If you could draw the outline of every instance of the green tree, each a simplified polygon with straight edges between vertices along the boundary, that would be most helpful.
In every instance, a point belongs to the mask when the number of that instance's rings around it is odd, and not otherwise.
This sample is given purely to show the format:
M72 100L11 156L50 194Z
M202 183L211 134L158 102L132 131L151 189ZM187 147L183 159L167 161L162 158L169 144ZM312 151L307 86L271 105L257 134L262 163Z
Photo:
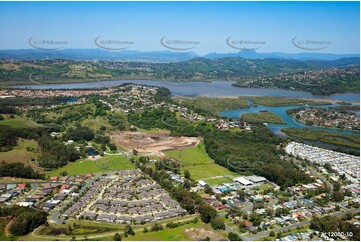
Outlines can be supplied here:
M235 233L231 232L229 232L228 235L228 239L231 241L242 241L240 237Z
M188 189L192 188L191 187L191 184L189 180L185 180L183 184L183 188Z
M244 190L239 190L238 193L239 198L241 201L245 201L246 194Z
M127 237L129 236L127 235L135 235L135 233L132 227L128 224L129 225L126 225L124 232L124 236Z
M184 171L184 176L186 179L190 179L191 177L191 176L190 172L187 170Z
M151 231L156 231L163 230L163 226L161 224L155 223L151 226L150 232Z
M214 194L214 193L211 187L207 184L206 184L204 188L204 192L208 194Z
M211 220L211 225L213 229L220 229L224 230L225 228L225 224L221 217L217 216L215 217Z
M212 219L216 217L217 215L217 213L215 209L206 203L205 202L200 205L198 210L200 214L200 219L205 223L210 223Z
M114 241L121 241L122 239L121 235L119 233L115 233L114 237Z

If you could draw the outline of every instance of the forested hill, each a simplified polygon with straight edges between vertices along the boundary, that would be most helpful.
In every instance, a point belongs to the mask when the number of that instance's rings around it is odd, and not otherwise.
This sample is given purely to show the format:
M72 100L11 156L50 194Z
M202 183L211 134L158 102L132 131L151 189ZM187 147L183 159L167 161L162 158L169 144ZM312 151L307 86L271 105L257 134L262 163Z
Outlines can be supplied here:
M254 59L252 60L239 57L224 57L226 58L215 59L195 58L187 61L170 63L156 64L152 65L158 70L161 70L163 74L171 74L177 77L182 78L202 79L206 77L210 79L215 78L225 78L230 75L235 76L254 76L298 72L304 70L311 70L327 68L359 67L360 63L360 58L356 57L346 58L328 61L329 60L310 60L304 61L296 60L271 58L267 59Z

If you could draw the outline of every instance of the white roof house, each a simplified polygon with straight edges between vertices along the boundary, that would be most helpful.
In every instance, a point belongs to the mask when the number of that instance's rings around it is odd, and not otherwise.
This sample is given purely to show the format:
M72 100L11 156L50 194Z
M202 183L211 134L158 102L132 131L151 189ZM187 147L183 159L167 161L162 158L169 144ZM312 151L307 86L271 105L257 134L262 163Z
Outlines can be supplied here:
M63 189L62 192L66 194L68 194L72 192L74 190L68 189Z
M203 187L203 185L204 187L207 183L202 180L200 180L199 179L198 184Z
M245 186L252 185L253 183L245 178L246 177L236 177L238 178L234 178L233 181L239 182L241 184Z
M1 197L7 198L11 198L12 196L12 194L10 193L5 193L7 194L2 194Z
M254 183L258 183L265 182L268 180L266 178L259 176L248 176L247 179Z
M28 207L29 207L33 205L33 202L19 202L17 203L19 206Z

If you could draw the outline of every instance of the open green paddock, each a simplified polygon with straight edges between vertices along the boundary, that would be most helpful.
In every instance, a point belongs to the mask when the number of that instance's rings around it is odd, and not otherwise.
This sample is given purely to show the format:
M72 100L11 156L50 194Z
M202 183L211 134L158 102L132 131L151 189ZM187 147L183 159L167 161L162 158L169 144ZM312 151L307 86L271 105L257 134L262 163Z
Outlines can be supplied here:
M0 125L5 125L9 126L13 128L34 128L38 126L34 124L36 122L32 123L28 118L22 116L16 115L14 115L14 118L9 118L9 116L3 114L4 120L2 120L0 121ZM40 123L39 126L41 126Z
M211 185L222 185L224 183L231 183L233 182L233 178L237 177L235 176L237 175L228 175L220 177L219 177L207 179L207 178L203 180L207 183Z
M183 149L167 151L164 152L166 155L181 161L181 166L201 165L208 164L214 164L214 162L212 158L210 158L206 151L203 141L202 141L195 147L188 147Z
M37 146L37 144L35 140L18 139L18 145L13 148L12 150L5 152L0 152L0 162L4 161L9 163L18 162L24 163L25 165L29 165L28 161L32 158L37 158L38 154L34 152Z
M186 170L190 172L192 178L196 180L214 177L219 176L235 175L237 173L232 172L226 168L217 164L213 164L199 165L182 167L182 172Z
M31 240L31 241L38 240L71 240L73 234L77 240L113 240L115 232L121 234L124 240L157 240L158 236L165 237L170 236L177 232L176 240L189 240L183 232L184 229L194 226L199 227L206 226L203 222L199 221L196 224L192 223L186 224L173 229L166 228L166 224L172 221L173 222L189 221L194 219L197 215L188 215L183 217L178 217L160 221L158 221L158 224L162 224L164 230L156 232L152 232L144 233L143 230L146 226L150 230L152 223L141 225L132 225L132 227L135 232L135 236L129 236L127 239L123 236L125 224L110 223L84 220L70 220L65 224L58 224L50 223L49 226L42 226L25 236L19 237L20 240L26 241ZM67 230L70 225L73 228L72 235L67 235L62 232L68 231ZM76 224L75 230L74 228L74 224ZM55 232L59 235L54 235Z
M47 176L58 176L62 172L66 171L68 175L76 175L90 173L106 173L112 170L127 170L134 169L135 165L130 162L126 157L122 156L105 156L97 160L80 159L74 162L70 162L64 166L46 173Z
M199 222L195 224L192 223L181 226L175 228L171 228L171 229L163 227L164 229L159 231L153 232L146 232L148 233L140 232L136 233L136 235L127 237L127 238L123 237L122 240L128 241L186 241L191 240L190 238L185 231L185 229L186 229L203 226L203 222Z
M187 169L190 173L192 178L196 180L214 177L221 176L230 175L234 175L235 173L230 171L226 168L219 165L215 163L213 159L207 154L203 140L195 147L188 147L183 149L166 151L164 153L168 156L176 159L180 162L182 174ZM223 178L225 183L230 180Z

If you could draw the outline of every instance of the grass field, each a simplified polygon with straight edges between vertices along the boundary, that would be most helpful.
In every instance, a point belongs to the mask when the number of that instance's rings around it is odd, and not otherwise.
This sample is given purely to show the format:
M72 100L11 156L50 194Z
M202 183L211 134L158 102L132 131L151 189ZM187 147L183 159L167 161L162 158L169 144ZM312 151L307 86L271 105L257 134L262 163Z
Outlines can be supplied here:
M192 178L197 180L202 179L218 176L231 175L237 174L235 173L230 171L226 168L217 164L212 164L203 165L187 166L181 168L182 172L187 169L190 173Z
M134 169L135 165L131 163L128 159L123 156L105 156L100 159L96 161L84 159L81 159L74 162L71 162L64 166L54 170L46 173L46 175L51 176L58 176L62 171L67 171L68 175L74 175L90 173L106 173L112 170L123 170Z
M265 111L267 112L253 113L246 113L241 115L242 119L243 119L248 122L256 122L270 123L281 124L285 124L284 120L279 116L278 115L271 112Z
M34 149L37 147L37 143L33 140L29 140L19 139L18 141L18 145L13 148L13 150L5 152L0 152L0 162L4 161L9 163L16 162L20 162L29 165L29 162L30 158L37 158L38 154L30 151L27 151L27 147Z
M81 124L81 125L89 128L93 130L99 130L101 126L102 122L97 122L97 120L95 120L99 117L94 118L96 119L92 118L88 118L82 121Z
M213 159L207 154L203 141L196 147L188 147L184 149L180 150L174 150L163 152L168 156L172 157L180 161L181 166L181 170L182 174L187 169L190 173L192 178L198 180L217 176L221 176L231 174L235 174L226 168L219 165L215 163Z
M197 227L201 225L201 222L196 223L198 224L193 224L193 223L177 227L177 228L168 229L160 230L162 231L144 233L142 232L137 232L135 236L131 236L127 238L123 237L122 241L123 240L136 241L185 241L190 240L189 236L185 233L184 229L191 228L197 226Z
M9 118L7 115L3 115L3 116L5 119L0 121L0 125L7 125L13 128L32 128L37 127L37 126L31 123L28 118L16 115L15 115L13 119Z
M183 241L196 240L200 240L204 239L209 236L213 240L224 240L225 238L223 231L217 231L213 230L209 224L205 224L200 221L195 224L192 223L170 229L169 228L165 228L162 230L155 232L151 232L145 233L141 232L137 232L135 236L131 236L127 238L123 238L122 240L128 241ZM196 230L200 232L190 232L190 230Z
M203 141L197 146L195 147L188 147L184 149L177 150L173 150L164 152L166 155L174 158L180 161L181 161L181 166L201 165L208 164L212 164L214 163L213 159L210 158L206 151Z
M69 224L73 229L73 233L77 240L106 240L110 241L114 239L114 234L118 232L123 236L124 229L126 225L122 224L111 223L90 221L82 220L69 220L66 225L61 224L57 224L51 223L49 227L41 227L35 232L18 238L23 241L34 240L70 240L73 235L65 235L64 233L68 228ZM133 228L136 234L135 236L131 236L127 238L123 237L123 240L135 240L139 237L143 237L143 235L150 234L151 237L153 233L159 233L157 232L151 232L147 233L147 234L143 232L144 227L146 227L150 230L151 224L146 224L144 225L132 225ZM194 219L197 216L193 215L188 215L185 217L178 217L170 219L159 221L158 223L163 225L164 230L158 232L165 232L170 230L166 228L166 223L190 220ZM191 223L190 225L197 226L197 227L208 226L201 222L196 223L198 224ZM185 230L187 225L177 227L181 229L183 227ZM74 229L74 223L78 226ZM174 229L172 232L176 232ZM56 233L57 235L53 234Z
M19 239L24 241L43 240L70 240L72 236L67 235L63 234L63 231L66 231L69 225L73 228L73 232L77 240L84 240L86 236L91 236L98 235L102 233L117 233L114 231L120 232L121 229L124 229L125 225L116 224L112 223L99 222L94 222L82 220L71 220L65 225L52 223L49 227L45 228L44 226L39 228L36 232L27 234L29 235L20 237ZM74 229L74 222L78 225L76 229ZM56 235L52 234L57 230L58 234Z
M187 169L190 173L192 178L196 180L208 178L217 176L221 176L231 174L235 174L226 168L216 164L212 158L210 158L206 151L203 141L196 147L188 147L184 149L180 150L176 150L168 151L164 152L165 154L178 160L181 162L181 171L183 172ZM222 178L224 182L230 181L225 178Z
M303 99L289 98L276 97L256 96L252 96L250 97L242 97L241 99L247 100L251 100L254 104L266 106L281 106L300 105L309 104L309 105L313 104L322 105L331 104L330 102L320 101L316 101Z
M232 176L228 175L228 176L218 178L204 179L204 181L211 185L220 185L224 183L228 183L233 182L232 179L236 176Z

